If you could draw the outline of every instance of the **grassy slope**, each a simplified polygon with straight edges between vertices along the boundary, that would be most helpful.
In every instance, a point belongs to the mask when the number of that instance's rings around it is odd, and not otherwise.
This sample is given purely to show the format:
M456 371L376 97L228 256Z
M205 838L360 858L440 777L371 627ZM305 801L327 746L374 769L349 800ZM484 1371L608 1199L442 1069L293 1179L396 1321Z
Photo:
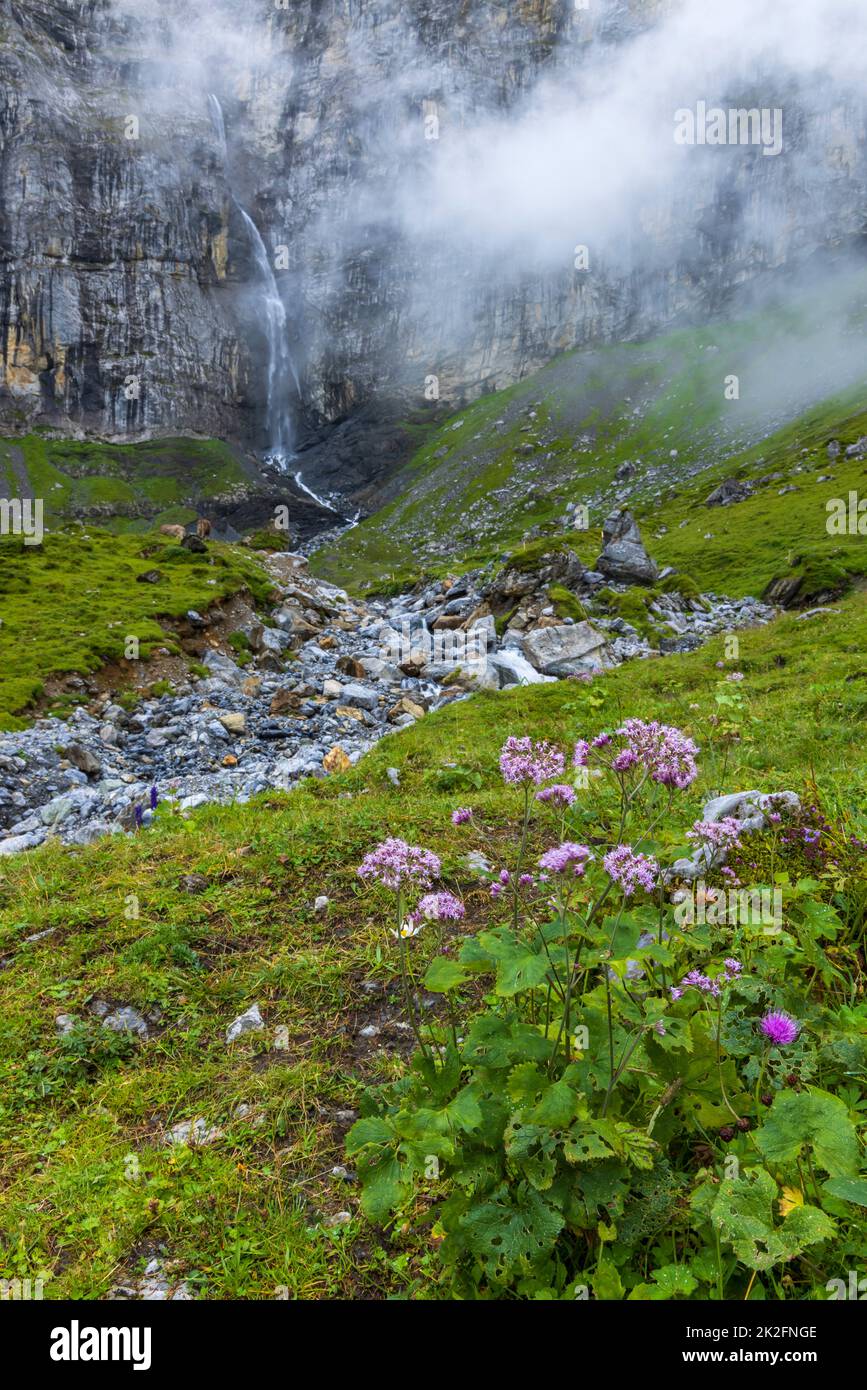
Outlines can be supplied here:
M46 521L111 512L101 523L118 532L139 532L167 522L187 523L195 518L210 499L234 494L250 482L249 468L235 449L220 440L162 439L131 445L117 445L88 440L52 439L36 433L18 438L0 439L0 495L21 496L22 474L27 476L30 495L44 499Z
M41 545L28 546L18 537L0 537L0 728L17 727L16 719L41 692L44 680L51 674L92 671L104 662L123 657L125 636L138 635L144 657L154 645L173 647L173 637L161 628L159 617L180 616L190 608L201 609L239 589L248 588L263 598L269 586L260 567L236 548L211 543L206 556L195 555L161 537L113 536L103 531L71 528L46 535ZM137 582L136 576L156 568L162 576L157 584Z
M478 695L386 740L350 773L242 808L208 808L186 821L161 815L156 829L71 853L52 846L2 864L0 1004L0 1265L7 1276L47 1273L46 1297L97 1297L161 1249L197 1289L212 1297L270 1298L284 1285L292 1297L378 1296L429 1274L435 1262L426 1241L397 1232L377 1234L357 1214L357 1191L332 1176L346 1127L334 1112L352 1105L364 1080L395 1074L400 1035L387 1032L366 1045L357 1030L376 1013L377 999L361 982L393 983L394 973L376 903L361 890L353 870L364 852L388 832L442 852L446 884L466 894L468 932L477 928L490 901L460 865L463 853L479 844L494 860L514 809L496 774L497 751L506 733L528 731L565 742L629 714L667 717L693 732L711 708L723 638L691 655L625 666L587 685L567 682ZM852 596L839 614L803 622L791 616L741 637L740 661L751 718L725 772L706 755L701 778L684 798L681 827L724 778L724 786L797 787L812 768L830 799L864 806L865 767L852 756L852 728L864 719L866 608ZM54 1018L60 1011L81 1014L95 995L163 1011L161 1034L126 1056L111 1056L96 1024L78 1046L84 1077L55 1039ZM200 1117L225 1129L222 1138L202 1149L168 1148L162 1140L167 1126ZM268 1030L229 1050L222 1039L227 1023L257 1000ZM470 800L485 834L452 827L448 811ZM208 890L194 897L180 890L182 874L206 874ZM315 918L311 904L319 892L332 899L327 920ZM328 1228L323 1217L350 1210L350 1223ZM138 894L140 920L126 919L131 888ZM51 928L52 936L24 945L25 936ZM239 1101L253 1107L246 1119L232 1118ZM389 766L400 769L400 790L385 775ZM267 1052L281 1026L285 1046Z
M677 331L651 341L567 354L516 386L474 403L443 424L417 452L399 480L403 490L395 501L313 557L313 567L325 577L360 589L393 576L395 585L406 584L423 569L433 573L491 562L520 543L530 528L558 532L569 500L590 506L590 531L572 537L588 564L598 556L601 524L618 491L613 477L622 462L639 462L629 497L655 558L687 570L703 587L737 593L758 592L803 549L837 560L855 573L865 571L864 548L858 537L828 538L824 502L855 487L864 495L867 470L863 461L830 466L825 447L833 437L848 445L867 431L867 385L853 368L846 391L830 395L843 372L815 370L813 405L803 408L803 379L788 396L786 357L801 334L809 345L818 315L829 313L824 299L821 307L809 300L797 311L767 310L733 323ZM720 479L733 475L757 479L775 471L786 475L753 499L724 510L706 510L701 503ZM850 323L860 323L867 291L862 276L850 285ZM726 401L722 381L732 371L741 377L741 400ZM777 490L790 480L801 489L778 506ZM833 473L833 483L817 484L822 473ZM653 539L663 519L669 534ZM768 402L757 410L752 395Z

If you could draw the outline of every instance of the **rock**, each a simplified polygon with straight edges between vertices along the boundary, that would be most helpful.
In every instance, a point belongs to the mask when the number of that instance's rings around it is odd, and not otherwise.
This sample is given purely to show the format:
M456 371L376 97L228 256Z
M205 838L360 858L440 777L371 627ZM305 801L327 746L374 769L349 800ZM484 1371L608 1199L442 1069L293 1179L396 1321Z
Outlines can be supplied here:
M556 676L542 674L534 668L526 658L516 649L505 648L497 652L491 652L488 657L488 664L498 676L501 688L516 684L520 685L556 681Z
M388 767L386 770L386 774L391 784L396 787L400 787L400 777L399 770L394 767Z
M656 564L647 554L641 538L639 529L631 513L626 510L617 510L608 517L603 526L603 549L595 568L609 579L623 583L654 584L659 573Z
M270 715L278 715L290 711L297 711L300 707L303 697L289 686L278 689L271 699L269 710Z
M363 680L366 675L375 675L379 672L370 671L368 666L354 656L346 655L337 658L336 669L342 673L356 679ZM374 662L381 670L385 663L376 659L368 659L368 663Z
M72 1032L76 1026L80 1021L75 1015L63 1013L58 1015L55 1020L55 1027L59 1036L65 1036Z
M246 729L246 721L244 713L234 712L228 712L223 714L218 715L219 722L227 732L231 734L240 735L245 733Z
M844 455L848 458L859 458L864 457L867 452L867 435L861 437L853 444L847 447Z
M160 582L162 578L162 574L159 570L154 568L140 573L136 577L136 582L150 584L154 585Z
M94 754L78 743L70 743L65 750L65 756L77 769L88 775L95 775L101 772L102 764Z
M324 915L327 911L330 899L325 895L318 895L314 902L314 911L317 916Z
M369 710L374 710L378 707L379 699L378 692L367 686L356 683L350 683L341 687L339 691L339 697L346 705L356 705ZM330 685L330 681L325 684Z
M562 676L600 668L607 649L606 637L585 620L571 625L555 625L533 630L522 637L520 643L522 653L533 667L547 675Z
M245 678L243 672L231 658L216 650L210 649L204 655L203 664L220 680L227 684L234 685L240 687Z
M182 1121L172 1127L165 1136L165 1141L168 1146L181 1145L196 1147L213 1142L223 1136L223 1130L216 1126L209 1127L201 1117L193 1121Z
M230 1044L249 1032L263 1030L265 1025L260 1012L258 1003L254 1003L247 1011L235 1018L226 1031L226 1043Z
M184 548L193 553L206 553L207 546L203 538L194 533L184 535L181 544Z
M801 576L781 576L771 580L762 594L763 601L785 608L793 604L797 597L803 582Z
M408 715L414 721L424 717L425 711L422 707L407 696L403 696L388 712L387 718L391 722L395 722L401 715Z
M351 768L351 761L340 745L334 745L322 760L322 766L328 774L339 774Z
M326 1218L325 1225L330 1228L338 1227L352 1221L352 1215L349 1211L343 1210L335 1213Z
M723 481L705 500L705 505L709 507L718 506L727 506L744 500L752 494L754 487L750 481L737 479L732 477Z
M179 886L182 891L189 894L198 894L204 892L210 885L210 880L204 875L200 873L195 873L182 876L179 881Z
M144 1040L149 1036L149 1029L147 1021L137 1010L130 1006L123 1006L103 1016L102 1026L116 1032L132 1032Z
M364 722L364 712L360 709L353 706L339 705L335 710L335 716L339 718L348 718L356 722Z

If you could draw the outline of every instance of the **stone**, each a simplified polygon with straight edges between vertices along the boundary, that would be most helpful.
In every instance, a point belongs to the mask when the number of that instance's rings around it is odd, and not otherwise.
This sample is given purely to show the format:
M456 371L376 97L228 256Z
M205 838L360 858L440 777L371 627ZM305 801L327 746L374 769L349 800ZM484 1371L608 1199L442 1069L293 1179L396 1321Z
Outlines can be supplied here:
M154 568L140 573L136 576L136 582L154 585L160 582L162 578L162 574L159 570Z
M203 664L219 679L227 684L240 686L245 678L242 670L231 658L216 650L210 648L204 655Z
M375 710L379 702L379 693L368 686L357 683L350 683L340 688L339 698L347 705L356 705L369 710Z
M244 734L246 730L246 719L244 714L239 712L229 712L218 715L219 722L228 733L238 735Z
M118 1033L131 1032L143 1039L147 1038L149 1034L148 1024L144 1017L135 1009L131 1006L123 1006L105 1015L102 1020L102 1026Z
M334 745L322 760L322 766L328 774L339 774L349 769L352 765L350 759L340 745Z
M595 568L609 579L622 583L653 584L658 577L658 569L654 561L648 556L643 544L638 526L630 512L626 510L616 510L605 521L603 527L603 549Z
M247 1033L264 1029L264 1022L261 1015L258 1003L254 1003L248 1010L236 1017L226 1030L226 1043L231 1044Z
M519 650L506 648L490 653L488 657L489 665L499 677L499 683L501 688L513 685L521 685L556 681L556 676L546 675L536 670Z
M288 711L297 711L301 705L303 697L288 685L277 690L271 700L268 712L272 715L282 714Z
M364 714L362 710L353 706L339 705L335 710L335 715L340 718L348 718L356 722L364 722Z
M75 768L88 775L95 775L101 772L102 765L99 759L90 751L78 743L70 743L65 750L65 756Z
M525 634L521 639L520 645L522 653L533 668L547 675L562 676L600 668L607 649L606 637L585 620L571 625L564 624L535 629Z
M317 916L322 915L326 913L329 905L329 898L325 895L318 895L314 902L314 911Z
M403 715L408 715L414 721L423 717L425 713L425 709L407 696L403 696L388 712L388 721L393 722Z
M753 484L747 480L740 480L731 477L724 480L705 500L705 505L709 507L718 506L727 506L744 500L751 495L754 490Z

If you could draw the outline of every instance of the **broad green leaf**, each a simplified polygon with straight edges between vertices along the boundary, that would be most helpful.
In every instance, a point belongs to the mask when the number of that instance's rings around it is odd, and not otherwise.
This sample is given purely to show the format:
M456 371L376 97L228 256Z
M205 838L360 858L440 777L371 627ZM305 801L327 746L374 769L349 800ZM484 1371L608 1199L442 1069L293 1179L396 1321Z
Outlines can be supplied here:
M753 1270L765 1270L780 1262L792 1259L813 1243L834 1236L834 1223L818 1207L796 1206L779 1225L775 1225L774 1204L778 1197L777 1183L765 1169L755 1169L734 1180L727 1179L721 1183L710 1211L711 1220L721 1237L730 1243L738 1259Z
M361 1205L366 1217L375 1222L382 1222L410 1195L411 1185L402 1181L400 1161L395 1157L384 1157L373 1163L366 1162L358 1164L358 1171L362 1186Z
M504 1184L485 1202L472 1208L461 1220L461 1227L468 1248L494 1273L515 1268L525 1262L531 1263L548 1254L553 1247L563 1226L563 1217L550 1207L534 1188L526 1185L514 1189Z
M830 1179L823 1184L823 1190L833 1197L862 1206L867 1207L867 1177L860 1176L858 1177L835 1177Z
M756 1143L770 1164L792 1166L807 1146L811 1148L817 1164L832 1176L856 1176L859 1165L859 1146L857 1134L848 1114L847 1106L836 1097L816 1088L800 1092L788 1090L778 1093L763 1125L756 1135Z
M353 1124L346 1137L346 1150L348 1154L354 1155L369 1144L380 1145L395 1141L395 1132L392 1126L382 1118L374 1116L359 1119Z
M591 1283L594 1298L604 1301L614 1301L623 1299L623 1287L618 1270L611 1260L602 1258L599 1263Z
M444 956L438 956L431 962L425 974L423 982L425 987L433 993L444 993L454 989L465 983L468 977L467 972L458 961Z

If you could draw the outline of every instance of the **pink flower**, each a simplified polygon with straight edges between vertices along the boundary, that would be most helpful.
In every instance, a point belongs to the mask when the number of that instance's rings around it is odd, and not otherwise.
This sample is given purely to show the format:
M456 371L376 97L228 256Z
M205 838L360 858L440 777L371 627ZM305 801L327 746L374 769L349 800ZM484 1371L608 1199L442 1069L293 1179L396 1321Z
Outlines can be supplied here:
M575 790L567 784L556 784L536 792L536 800L543 803L554 802L566 806L572 805L576 798Z
M457 826L465 823L471 820L472 816L472 809L464 807L459 807L453 811L451 818L453 824Z
M648 772L652 780L659 784L683 790L697 777L696 757L698 750L695 744L678 729L654 721L649 723L636 719L628 719L618 732L627 739L627 748Z
M417 911L423 917L429 920L443 921L448 920L456 921L462 919L465 915L465 909L463 903L453 895L446 891L425 895L419 902Z
M365 857L357 871L360 878L376 880L387 887L395 890L407 884L416 887L427 888L435 877L439 876L441 869L440 859L430 851L420 847L410 846L402 839L388 838Z
M763 1017L760 1023L760 1029L770 1041L773 1044L781 1046L793 1043L798 1037L800 1030L800 1023L787 1014L779 1011L771 1011Z
M563 773L565 761L562 752L546 741L533 743L529 737L518 738L510 735L500 752L500 770L505 781L512 785L540 784Z
M541 868L557 873L566 872L570 865L574 865L573 873L577 876L583 876L587 862L593 858L592 851L587 846L571 842L564 843L545 852L538 861Z
M717 822L696 821L691 829L687 834L687 839L702 842L715 849L727 849L739 846L740 824L734 817L726 817Z
M587 762L590 749L590 745L587 741L582 739L577 741L575 747L573 755L573 766L577 768L582 768L587 766Z
M611 878L620 885L625 895L630 897L639 886L650 892L655 886L660 867L653 858L637 853L629 845L620 845L605 856L603 860L603 866Z

